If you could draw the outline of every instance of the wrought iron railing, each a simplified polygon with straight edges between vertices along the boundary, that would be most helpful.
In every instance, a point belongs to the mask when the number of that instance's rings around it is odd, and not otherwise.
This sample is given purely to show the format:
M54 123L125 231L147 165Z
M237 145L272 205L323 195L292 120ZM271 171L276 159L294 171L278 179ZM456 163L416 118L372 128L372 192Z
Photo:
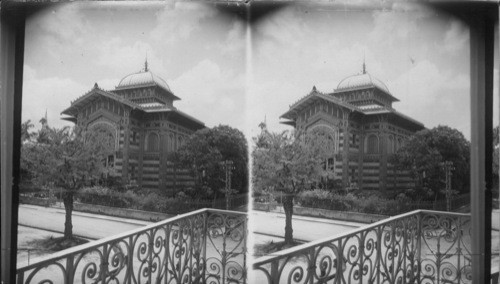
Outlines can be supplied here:
M470 215L463 214L419 210L387 219L338 236L305 244L279 252L273 255L259 258L253 263L252 283L411 283L471 283Z
M247 217L245 213L210 209L204 209L182 215L135 230L89 243L53 254L43 260L17 268L17 283L138 283L246 283L246 259Z

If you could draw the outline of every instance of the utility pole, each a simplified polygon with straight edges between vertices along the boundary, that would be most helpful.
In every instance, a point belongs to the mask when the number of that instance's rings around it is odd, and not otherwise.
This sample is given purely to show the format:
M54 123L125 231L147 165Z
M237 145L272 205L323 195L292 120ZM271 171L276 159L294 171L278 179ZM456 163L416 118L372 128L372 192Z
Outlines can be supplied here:
M446 180L445 178L446 188L446 203L447 211L451 211L451 182L452 172L455 168L453 166L453 162L449 161L444 161L446 162L442 163L442 167L443 165L445 170L445 174Z
M225 174L225 185L226 205L226 210L229 210L230 208L231 196L230 198L231 192L231 180L232 170L234 169L233 162L234 161L228 160L223 161L225 162L221 162L222 167L224 168Z

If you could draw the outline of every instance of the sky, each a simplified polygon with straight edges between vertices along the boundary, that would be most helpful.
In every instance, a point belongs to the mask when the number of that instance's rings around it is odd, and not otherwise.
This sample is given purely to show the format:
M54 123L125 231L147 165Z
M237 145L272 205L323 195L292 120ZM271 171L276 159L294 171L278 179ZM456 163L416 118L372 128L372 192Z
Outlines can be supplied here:
M24 75L23 120L31 119L39 126L38 122L47 110L50 125L57 127L71 124L60 119L60 113L75 99L91 89L96 81L103 89L113 90L122 78L141 69L147 56L149 69L167 81L171 89L181 100L174 103L176 107L204 122L209 127L226 124L244 131L249 138L259 133L258 124L265 120L270 131L279 131L291 128L280 123L280 116L287 111L290 105L310 92L314 85L322 92L332 92L343 78L360 73L364 60L368 73L386 83L392 95L401 100L392 105L395 109L423 123L428 129L440 125L448 125L459 130L470 140L469 57L469 28L455 18L427 7L396 2L391 7L383 9L367 8L355 11L336 6L320 4L287 6L248 25L242 17L216 9L211 5L200 2L157 2L145 4L112 1L95 3L84 2L55 5L34 15L27 21ZM495 110L498 110L498 64L495 64ZM493 123L498 124L498 112Z
M193 2L182 2L118 3L111 1L95 3L84 2L56 5L40 12L27 21L24 74L23 121L30 119L39 127L39 119L47 113L50 126L57 127L72 124L60 119L60 114L71 102L91 89L95 82L103 89L113 90L123 77L141 70L147 57L149 69L166 81L173 93L182 99L173 103L178 109L202 121L209 127L224 124L243 130L246 118L242 113L246 109L245 90L245 22L240 21L236 15L223 14L212 6Z
M286 8L260 22L252 29L253 83L248 107L253 110L251 121L265 118L269 129L286 129L287 125L280 125L279 117L287 111L290 105L309 93L315 85L320 92L332 92L343 78L362 72L362 65L365 60L367 72L384 82L393 96L400 99L392 106L397 110L421 122L428 128L440 125L448 125L459 130L470 140L470 125L469 32L468 27L455 18L428 7L398 2L383 10L367 8L361 11L352 11L343 8L317 5L301 6L297 5ZM496 87L494 124L498 125L498 87ZM495 67L495 85L498 86L498 63Z

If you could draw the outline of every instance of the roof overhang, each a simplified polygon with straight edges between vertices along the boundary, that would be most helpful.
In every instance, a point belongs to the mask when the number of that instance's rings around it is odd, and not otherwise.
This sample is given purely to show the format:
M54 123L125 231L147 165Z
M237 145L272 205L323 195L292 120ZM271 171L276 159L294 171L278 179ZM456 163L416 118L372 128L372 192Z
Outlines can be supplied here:
M71 116L76 117L79 109L87 104L96 100L100 97L105 97L126 105L134 109L141 109L140 106L118 95L111 92L105 91L97 87L95 87L88 92L71 103L71 106L61 112L61 114L65 114Z
M320 100L331 102L348 109L352 111L357 111L362 112L359 108L351 104L342 101L337 98L330 95L321 93L314 91L305 96L293 104L287 112L279 117L292 120L296 118L297 113L298 113L316 102Z
M141 109L146 113L162 113L164 112L169 113L171 118L177 121L194 126L194 128L198 129L205 128L205 124L201 121L185 113L174 108L163 107L161 108L157 108Z
M350 88L338 89L334 90L333 94L338 94L346 92L361 90L372 89L376 89L378 90L390 98L392 102L399 102L400 100L395 97L391 94L382 89L375 85L367 87L368 86L363 86Z
M174 95L172 91L165 88L157 84L153 83L148 83L146 84L136 85L132 85L128 86L120 87L119 86L115 87L115 91L120 91L125 90L136 89L145 88L156 87L166 92L168 96L172 97L173 100L181 100L180 98L175 95Z
M412 129L416 131L421 130L425 128L424 124L412 118L393 109L379 109L375 110L369 110L364 112L365 115L371 115L386 114L394 121L404 125L407 127Z

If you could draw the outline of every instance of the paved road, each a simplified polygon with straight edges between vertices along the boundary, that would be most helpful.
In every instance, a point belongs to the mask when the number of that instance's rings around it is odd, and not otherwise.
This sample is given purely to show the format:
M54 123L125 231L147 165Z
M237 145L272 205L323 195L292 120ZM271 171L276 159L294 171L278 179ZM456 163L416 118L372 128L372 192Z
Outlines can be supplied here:
M99 239L135 229L151 223L151 222L127 219L93 214L78 212L74 211L72 215L73 223L73 231L74 235L91 239ZM42 229L50 231L62 233L64 231L65 213L63 209L50 208L28 205L20 205L19 210L19 224L25 226Z
M294 238L300 241L307 242L333 236L355 229L365 224L361 223L333 220L299 216L293 216L292 222L293 234ZM253 211L250 216L250 220L251 232L261 235L266 235L278 237L284 236L285 219L285 215L280 213L273 213L257 211ZM257 243L264 239L260 236L255 239L256 243Z

